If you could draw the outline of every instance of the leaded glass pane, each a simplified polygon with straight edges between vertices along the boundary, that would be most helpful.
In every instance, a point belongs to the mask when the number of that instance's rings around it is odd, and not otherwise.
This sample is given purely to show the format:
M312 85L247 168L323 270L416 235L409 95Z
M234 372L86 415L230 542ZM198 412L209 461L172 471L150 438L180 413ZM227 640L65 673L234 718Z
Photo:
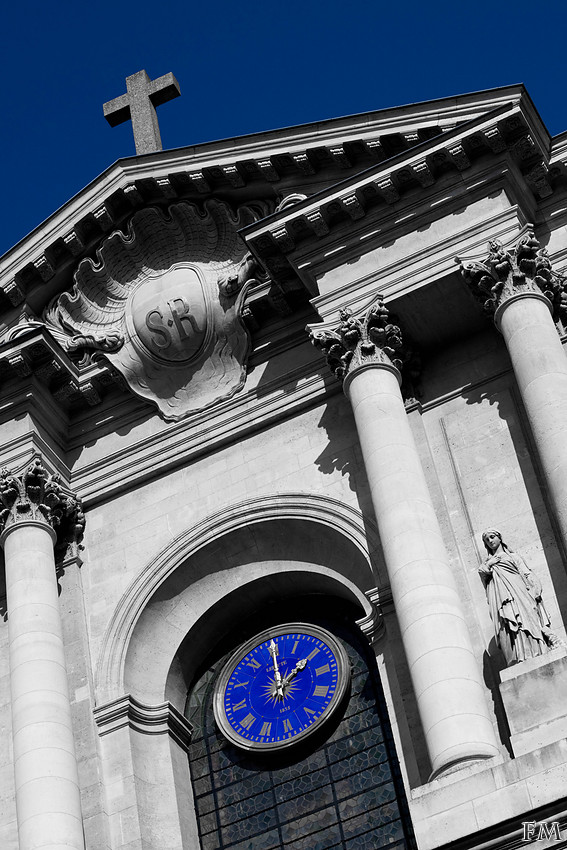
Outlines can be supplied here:
M343 640L352 668L351 692L339 721L327 731L327 738L316 745L307 743L284 756L251 755L229 744L215 727L212 709L212 698L215 678L222 665L222 659L203 674L189 695L186 714L196 730L190 746L190 765L202 850L374 850L385 848L411 850L415 847L403 788L375 663L363 641L341 626L320 623Z

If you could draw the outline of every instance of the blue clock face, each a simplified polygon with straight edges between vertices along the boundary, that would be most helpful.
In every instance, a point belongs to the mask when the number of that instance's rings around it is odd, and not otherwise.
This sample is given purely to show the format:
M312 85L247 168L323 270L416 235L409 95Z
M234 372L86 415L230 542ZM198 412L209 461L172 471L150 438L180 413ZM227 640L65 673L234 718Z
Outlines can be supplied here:
M288 746L310 734L324 722L342 699L349 681L349 663L344 649L333 636L318 627L296 623L270 629L254 638L233 655L220 677L215 694L214 710L218 725L229 740L246 749L273 749Z

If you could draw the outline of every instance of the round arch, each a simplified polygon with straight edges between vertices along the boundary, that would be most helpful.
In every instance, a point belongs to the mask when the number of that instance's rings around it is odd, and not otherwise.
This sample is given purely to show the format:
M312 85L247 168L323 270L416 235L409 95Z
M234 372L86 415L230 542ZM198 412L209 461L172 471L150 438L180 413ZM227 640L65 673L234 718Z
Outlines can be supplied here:
M321 592L347 599L359 606L362 617L371 615L371 606L364 592L384 583L379 541L375 527L365 522L359 511L334 499L318 495L299 493L257 498L224 509L178 536L164 551L145 566L121 598L104 637L96 677L97 704L113 700L127 692L149 704L167 699L179 707L191 669L181 670L176 660L177 649L190 637L195 657L237 618L274 595L286 595L290 588L303 593Z

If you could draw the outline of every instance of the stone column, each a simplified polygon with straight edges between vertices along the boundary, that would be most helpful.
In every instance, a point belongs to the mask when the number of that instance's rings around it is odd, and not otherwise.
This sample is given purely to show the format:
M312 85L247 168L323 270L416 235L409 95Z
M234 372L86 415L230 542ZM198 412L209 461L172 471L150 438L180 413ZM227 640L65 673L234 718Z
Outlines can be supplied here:
M528 231L510 251L497 241L489 242L488 255L481 262L461 263L461 271L474 296L481 301L486 312L493 315L495 323L504 338L540 458L548 491L564 546L567 552L567 361L554 320L567 321L566 281L553 271L546 250L541 248L532 231Z
M4 470L0 473L0 498L3 508L0 514L0 543L4 548L8 615L13 747L19 850L84 850L80 796L67 681L55 566L54 547L55 543L77 542L82 535L84 521L78 500L64 489L56 477L48 474L37 458L22 475L13 475Z
M400 329L389 321L386 309L380 300L362 319L355 318L347 311L341 311L341 326L335 331L312 331L312 341L326 352L329 365L344 384L345 392L351 401L404 647L431 762L434 777L469 762L494 756L499 752L487 706L481 675L475 660L461 602L451 571L447 554L405 410L400 388L400 353L402 346Z

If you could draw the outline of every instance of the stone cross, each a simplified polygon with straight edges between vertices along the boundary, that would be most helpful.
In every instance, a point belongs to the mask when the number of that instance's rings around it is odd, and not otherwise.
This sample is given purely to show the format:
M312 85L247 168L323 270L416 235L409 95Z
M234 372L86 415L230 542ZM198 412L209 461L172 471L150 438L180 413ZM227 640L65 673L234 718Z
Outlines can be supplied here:
M137 155L163 150L155 107L180 95L180 87L173 74L169 73L152 81L144 69L126 78L127 93L103 104L103 114L112 127L131 119L132 123L136 150Z

